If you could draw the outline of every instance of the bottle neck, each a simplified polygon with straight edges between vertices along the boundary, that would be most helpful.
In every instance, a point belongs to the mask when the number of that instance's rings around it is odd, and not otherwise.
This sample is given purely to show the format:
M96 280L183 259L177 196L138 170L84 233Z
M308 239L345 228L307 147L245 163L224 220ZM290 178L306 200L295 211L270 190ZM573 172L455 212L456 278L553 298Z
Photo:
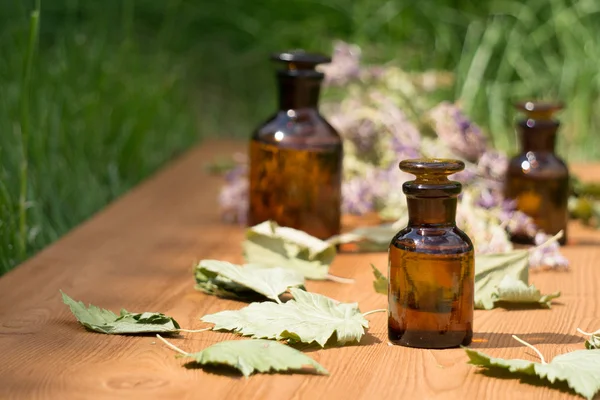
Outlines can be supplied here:
M451 227L456 225L455 221L457 205L457 197L417 197L409 196L407 199L409 218L408 226L420 226L424 225L443 226Z
M277 76L279 91L279 109L286 111L292 109L312 108L317 109L322 79L322 74L315 73L311 74L302 74L292 71L279 71Z
M538 121L531 119L519 121L518 125L521 142L521 146L522 152L555 152L556 135L559 125L558 121Z

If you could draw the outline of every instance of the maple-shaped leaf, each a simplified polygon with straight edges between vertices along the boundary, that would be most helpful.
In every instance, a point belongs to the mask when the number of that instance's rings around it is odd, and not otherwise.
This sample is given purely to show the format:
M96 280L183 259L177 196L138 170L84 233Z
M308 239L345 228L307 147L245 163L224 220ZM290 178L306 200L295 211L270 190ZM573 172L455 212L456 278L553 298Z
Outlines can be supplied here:
M245 258L249 263L266 266L288 268L299 272L308 279L323 280L328 278L329 267L336 254L335 246L312 236L302 231L286 227L281 227L272 221L267 221L246 230L246 238L242 245Z
M327 239L327 242L336 245L340 244L355 243L358 252L383 252L388 250L391 240L398 232L403 227L396 223L390 223L373 226L369 226L359 227L347 233L340 234Z
M111 311L97 307L91 304L87 308L83 302L73 300L61 290L63 301L70 309L80 323L87 328L94 331L107 334L125 334L148 333L173 333L177 332L181 329L178 323L172 318L160 313L145 312L143 313L130 313L123 309L119 316Z
M475 303L475 308L492 309L497 297L498 286L507 275L528 284L529 260L529 252L526 250L515 250L509 252L503 253L481 254L475 255L475 291L474 295Z
M339 303L323 295L307 292L300 289L291 288L290 291L294 299L282 304L269 302L253 303L243 309L224 311L202 317L202 321L215 324L212 330L224 330L236 332L242 335L256 338L273 339L280 340L285 339L295 342L311 343L315 342L324 347L328 340L335 334L337 343L341 345L350 342L359 342L368 327L368 322L361 313L357 303Z
M238 370L246 377L256 372L265 373L276 371L302 370L306 367L312 367L315 373L327 375L328 371L318 363L308 356L295 349L275 341L253 339L255 340L236 340L219 342L199 352L186 354L181 357L193 359L195 363L202 365L223 365L232 367Z
M256 298L256 294L264 296L279 303L279 296L292 287L304 287L304 277L296 271L284 268L272 268L253 265L241 266L227 262L215 260L202 260L194 269L196 281L196 288L207 293L227 297L246 299Z
M600 350L578 350L557 356L549 363L543 362L539 363L520 359L510 359L494 358L475 350L465 349L471 364L485 367L490 369L497 368L505 369L511 372L535 376L553 383L557 381L565 381L569 387L582 396L591 400L600 389Z
M496 302L528 304L536 304L550 309L552 299L560 297L560 292L550 293L552 294L542 295L540 291L533 285L528 286L522 281L514 278L513 276L506 275L498 285L496 293L493 296Z

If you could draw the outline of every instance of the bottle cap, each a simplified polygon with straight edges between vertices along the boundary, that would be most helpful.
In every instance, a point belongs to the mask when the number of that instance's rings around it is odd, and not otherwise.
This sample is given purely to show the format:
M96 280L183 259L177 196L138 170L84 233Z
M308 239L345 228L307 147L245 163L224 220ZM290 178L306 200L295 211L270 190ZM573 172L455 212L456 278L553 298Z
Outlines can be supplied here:
M448 176L464 170L465 166L463 161L451 159L433 159L423 158L421 159L409 159L401 161L399 166L402 171L415 175L418 180L427 179L431 179L432 177L445 179Z
M558 102L530 101L524 101L515 104L515 108L521 111L526 115L527 119L530 119L540 121L552 121L555 113L563 108L563 104Z
M403 191L407 196L426 197L438 197L457 196L461 191L462 186L460 182L448 180L448 176L464 170L465 166L463 161L451 159L433 159L424 158L420 159L409 159L401 161L399 166L402 171L415 175L416 180L404 182L403 187Z
M309 53L300 49L299 49L273 54L270 59L286 63L287 70L291 71L300 70L310 70L314 71L317 65L331 62L331 57L318 53Z

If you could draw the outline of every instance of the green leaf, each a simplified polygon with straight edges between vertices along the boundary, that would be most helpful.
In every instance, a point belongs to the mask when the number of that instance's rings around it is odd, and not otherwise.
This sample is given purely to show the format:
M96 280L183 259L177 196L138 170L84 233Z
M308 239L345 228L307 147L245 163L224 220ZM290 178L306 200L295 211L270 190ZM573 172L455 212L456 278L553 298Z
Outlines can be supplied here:
M553 383L557 381L563 381L567 383L569 387L582 396L588 399L592 399L597 392L600 391L600 350L580 350L571 352L557 356L549 363L542 363L532 362L520 359L508 359L494 358L480 352L469 349L465 349L471 364L489 368L489 369L498 368L506 369L512 373L518 373L535 376Z
M180 330L179 324L172 318L160 313L153 313L149 312L139 313L130 313L123 309L119 316L110 311L95 306L90 304L87 309L83 302L77 302L61 291L63 302L70 307L72 312L80 323L87 328L94 331L107 334L164 333L174 333Z
M538 304L546 308L550 308L552 299L560 297L560 292L556 292L548 295L542 295L540 291L533 285L527 286L523 281L516 279L512 276L506 275L497 287L497 292L493 296L496 302L517 303L523 304L530 303Z
M284 339L295 342L311 343L316 341L322 348L335 333L338 345L353 342L359 342L368 327L368 322L361 313L357 303L339 303L323 295L306 292L300 289L290 288L294 299L282 304L278 304L270 302L254 303L240 310L224 311L202 317L202 321L215 324L212 330L225 330L256 338L283 340Z
M336 254L335 246L298 230L286 227L279 227L274 221L267 221L246 230L246 239L243 243L243 249L246 260L250 263L273 267L281 267L295 270L303 274L307 279L323 280L327 278L330 265Z
M388 250L391 240L401 228L395 223L391 224L383 224L376 226L372 226L360 227L350 232L337 235L327 240L327 242L336 245L350 243L355 243L358 248L358 251L367 252L382 252Z
M195 363L203 365L223 365L230 366L238 370L246 377L256 372L265 373L272 371L302 370L306 366L314 367L314 373L327 375L328 371L310 357L295 349L275 341L263 340L235 340L219 342L199 352L188 354L182 357L193 359Z
M600 333L597 333L593 335L587 340L586 339L585 345L586 349L592 350L596 349L600 349Z
M475 308L492 309L494 305L497 294L497 288L501 281L507 276L514 278L528 284L529 260L529 252L526 250L515 250L504 253L480 254L475 256Z
M215 260L201 260L194 270L197 284L196 288L210 294L218 295L223 297L248 298L256 297L255 294L260 294L279 303L279 296L292 287L304 287L304 279L301 274L293 270L278 267L272 268L255 265L240 266L227 262Z
M372 264L371 265L375 279L373 283L374 288L377 293L388 295L388 281L386 276Z

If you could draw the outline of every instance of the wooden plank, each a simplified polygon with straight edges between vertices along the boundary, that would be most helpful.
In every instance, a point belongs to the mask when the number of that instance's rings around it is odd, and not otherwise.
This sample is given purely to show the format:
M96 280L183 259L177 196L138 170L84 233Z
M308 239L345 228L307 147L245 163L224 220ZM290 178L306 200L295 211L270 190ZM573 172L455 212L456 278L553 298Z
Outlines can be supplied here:
M213 258L241 262L242 227L222 224L218 219L216 195L222 179L203 173L203 163L218 155L241 149L238 143L212 142L195 149L47 249L0 280L0 398L32 399L41 398L73 399L154 398L166 399L217 398L273 399L292 398L473 398L500 399L509 398L552 399L576 397L556 390L519 383L517 379L499 379L487 377L468 364L463 350L420 350L388 345L386 319L383 313L370 315L371 327L360 345L311 351L310 355L330 371L331 376L293 375L259 375L246 379L184 368L171 351L150 336L140 337L111 336L87 332L78 324L59 298L59 288L77 299L114 310L124 307L132 311L159 311L174 316L186 329L202 328L199 316L220 310L242 308L244 304L208 296L194 290L191 268L194 259ZM600 328L600 270L596 262L600 257L600 234L574 224L570 232L571 244L563 249L572 264L571 272L541 272L532 274L532 281L544 291L562 290L562 296L551 310L475 311L475 347L495 356L535 359L534 354L509 337L513 333L536 345L549 358L563 352L582 348L583 339L574 332L576 327L589 330ZM386 297L373 292L369 262L385 269L387 254L340 254L330 272L339 276L352 277L357 281L351 285L328 282L308 282L308 289L344 301L358 301L362 311L386 307ZM185 335L171 340L185 350L196 351L222 340L236 338L230 334L205 332ZM580 173L600 171L584 167Z

